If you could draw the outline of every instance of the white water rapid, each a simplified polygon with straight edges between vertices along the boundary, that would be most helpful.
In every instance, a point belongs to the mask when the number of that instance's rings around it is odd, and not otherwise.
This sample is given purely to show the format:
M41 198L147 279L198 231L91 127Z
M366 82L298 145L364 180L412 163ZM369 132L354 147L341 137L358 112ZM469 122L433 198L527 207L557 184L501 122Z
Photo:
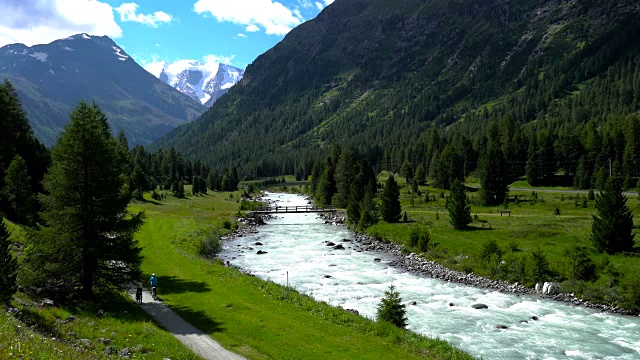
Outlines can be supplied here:
M363 316L375 319L376 306L391 282L395 285L407 307L408 328L421 334L442 339L475 356L485 359L640 359L640 318L607 314L550 300L543 300L535 296L519 296L457 284L411 274L387 265L394 257L376 252L355 251L352 244L341 239L354 239L354 234L344 227L327 225L313 213L305 214L283 214L257 229L259 233L227 241L222 257L250 274L285 285L288 271L289 285L301 292L332 305L356 310ZM265 197L276 201L282 206L305 205L306 201L302 196L270 193ZM336 250L324 244L326 240L345 245L345 250ZM470 306L476 303L486 304L488 309L476 310ZM496 329L497 324L506 325L508 329ZM264 250L266 254L258 255L257 250ZM414 300L418 305L409 305ZM539 320L530 320L535 315ZM457 305L450 308L449 303Z

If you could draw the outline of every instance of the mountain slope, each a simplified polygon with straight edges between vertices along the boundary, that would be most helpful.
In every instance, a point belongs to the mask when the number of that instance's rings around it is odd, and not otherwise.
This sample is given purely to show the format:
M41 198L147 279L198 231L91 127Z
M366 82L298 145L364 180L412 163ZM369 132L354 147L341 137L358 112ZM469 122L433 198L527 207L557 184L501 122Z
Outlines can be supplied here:
M30 47L20 44L12 44L0 48L0 78L6 78L15 85L37 137L48 146L52 145L66 123L70 112L80 100L95 101L107 115L114 131L124 130L131 144L148 144L172 129L199 116L204 109L201 105L160 81L141 67L121 48L109 38L81 34L55 41L49 44Z
M630 0L611 2L597 0L576 2L507 0L488 0L480 3L468 0L408 0L401 2L386 0L339 0L326 8L316 19L306 22L289 33L285 39L249 66L242 81L196 122L179 128L157 142L157 146L173 146L188 156L220 165L232 162L243 165L246 173L257 175L280 173L285 165L289 170L300 157L295 150L304 149L312 150L329 143L352 145L379 161L393 148L402 147L403 152L426 134L430 127L450 125L488 104L509 104L528 88L534 89L548 81L549 89L525 109L513 114L518 122L535 121L539 111L547 112L554 101L566 96L579 86L589 86L588 80L606 74L608 66L637 51L638 3Z
M158 75L159 79L195 100L200 102L208 108L240 80L244 74L244 70L224 64L213 64L213 66L195 61L183 60L164 67Z

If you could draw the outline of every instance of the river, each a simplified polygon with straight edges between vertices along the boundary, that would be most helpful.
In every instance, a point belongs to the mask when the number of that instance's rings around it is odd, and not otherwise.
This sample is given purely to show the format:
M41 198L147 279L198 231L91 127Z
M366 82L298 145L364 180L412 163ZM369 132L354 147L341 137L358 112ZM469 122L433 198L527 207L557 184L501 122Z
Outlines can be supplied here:
M429 337L440 338L473 355L487 359L640 359L640 318L608 314L594 310L531 296L519 296L452 283L408 273L388 265L395 257L375 252L357 252L350 242L342 242L342 239L354 239L354 233L342 226L327 225L313 213L303 214L284 214L260 227L257 234L233 239L226 243L222 256L247 273L285 285L288 277L289 285L301 292L337 307L356 310L363 316L374 319L377 304L390 284L395 285L407 307L408 328ZM306 205L306 200L300 195L268 193L265 198L277 201L280 206ZM325 245L325 240L343 244L346 250L336 250ZM470 306L476 303L488 304L488 309L476 310ZM506 325L509 329L497 329L497 324ZM264 250L266 254L258 255L257 250ZM414 300L417 305L409 305ZM538 321L531 320L534 315Z

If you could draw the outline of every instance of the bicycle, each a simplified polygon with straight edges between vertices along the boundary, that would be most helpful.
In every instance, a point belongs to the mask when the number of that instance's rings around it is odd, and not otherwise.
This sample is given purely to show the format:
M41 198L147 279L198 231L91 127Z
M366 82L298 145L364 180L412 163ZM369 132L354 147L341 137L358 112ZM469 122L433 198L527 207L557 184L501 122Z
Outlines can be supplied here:
M152 287L151 290L152 297L154 301L157 299L157 287Z

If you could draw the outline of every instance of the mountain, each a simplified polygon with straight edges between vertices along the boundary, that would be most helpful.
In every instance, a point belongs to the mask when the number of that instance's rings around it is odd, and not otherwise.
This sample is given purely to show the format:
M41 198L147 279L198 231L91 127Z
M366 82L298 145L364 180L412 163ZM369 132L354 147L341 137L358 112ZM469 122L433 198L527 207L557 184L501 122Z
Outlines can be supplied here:
M216 65L203 64L197 61L186 60L177 62L163 68L160 74L158 74L159 79L195 100L198 101L208 108L223 95L228 92L231 87L241 80L244 74L244 70L224 64L214 64Z
M37 137L48 146L52 145L68 120L69 114L81 99L96 102L108 116L112 129L116 133L122 128L131 144L148 144L177 126L188 122L199 116L205 110L202 105L165 84L142 68L120 47L108 37L79 34L65 39L57 40L49 44L28 47L22 44L11 44L0 48L0 79L8 79L16 88Z
M640 110L640 93L631 82L640 79L639 2L631 0L614 1L498 0L477 1L467 0L339 0L326 7L317 17L295 28L277 45L259 57L247 68L243 79L198 120L173 131L152 146L159 147L173 146L188 157L219 166L238 164L246 175L263 176L290 173L303 162L308 175L307 155L325 153L330 143L350 146L365 154L378 167L397 171L404 160L429 166L433 147L440 148L451 138L458 138L467 164L475 164L486 143L485 133L492 122L514 123L504 131L520 130L524 136L517 145L524 146L525 158L529 141L537 150L536 127L548 127L548 134L557 134L569 121L573 129L591 120L602 122L614 116L625 116ZM553 152L556 139L550 136L547 151ZM581 151L566 152L572 156L580 156ZM486 136L495 140L495 133Z

